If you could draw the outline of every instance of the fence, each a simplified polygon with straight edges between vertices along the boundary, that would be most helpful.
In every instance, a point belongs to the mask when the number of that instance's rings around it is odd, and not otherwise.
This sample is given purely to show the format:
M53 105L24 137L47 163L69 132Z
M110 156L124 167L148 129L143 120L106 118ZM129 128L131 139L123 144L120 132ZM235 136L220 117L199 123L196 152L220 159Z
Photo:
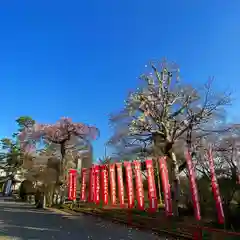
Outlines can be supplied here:
M119 163L114 163L107 165L94 165L89 169L83 168L81 174L80 202L103 208L107 216L110 210L117 209L123 214L128 214L128 223L134 224L138 227L143 227L144 223L148 222L149 226L154 230L177 235L192 239L232 239L240 239L240 233L233 232L229 232L219 229L202 226L197 187L195 181L195 175L190 155L188 152L186 156L189 174L189 179L190 183L195 216L194 224L187 224L180 221L173 216L172 196L168 176L168 169L165 157L159 158L157 163L159 167L159 172L161 180L164 199L164 211L165 218L160 214L156 214L159 207L158 203L157 188L155 181L153 164L152 160L146 160L144 164L146 169L147 192L143 185L142 163L138 161ZM220 225L224 226L224 214L222 208L222 204L214 169L211 150L208 153L212 184L212 189L216 204L216 208L218 215L218 221ZM77 170L72 169L69 171L68 200L75 201L77 197ZM135 211L135 215L131 214ZM132 219L134 215L136 219Z

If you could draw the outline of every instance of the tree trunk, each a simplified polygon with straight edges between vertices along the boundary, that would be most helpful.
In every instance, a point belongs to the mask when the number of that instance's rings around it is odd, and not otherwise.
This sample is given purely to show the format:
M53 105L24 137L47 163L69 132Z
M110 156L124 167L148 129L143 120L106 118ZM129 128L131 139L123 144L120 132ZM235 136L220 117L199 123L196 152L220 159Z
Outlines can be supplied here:
M61 203L63 203L65 195L65 189L67 184L67 178L65 166L65 162L66 148L65 143L70 139L67 139L60 143L61 158L60 165L58 180L58 182L56 182L61 184L59 184L60 190L62 187L62 191L61 189L60 192Z
M65 176L64 167L64 163L66 151L65 146L66 141L65 141L60 144L61 156L60 166L59 173L59 178L60 182L63 181L64 181L64 174Z
M159 146L158 147L159 139L159 135L157 134L153 134L153 143L154 141L153 153L154 159L153 157L153 162L155 166L153 167L156 167L157 175L158 194L159 196L159 202L162 206L163 203L161 191L161 187L160 174L159 168L158 159L161 155L161 150Z
M56 191L56 187L55 184L51 184L51 182L46 188L46 193L45 191L46 199L46 203L48 207L52 207L54 203L54 195Z
M162 205L163 203L161 190L161 186L160 173L159 169L158 158L156 157L154 157L154 159L153 163L155 163L155 165L157 173L157 180L158 188L159 200L159 204Z
M82 160L79 156L77 160L77 168L79 175L80 178L81 176L82 164Z
M37 208L41 208L41 209L46 207L46 197L45 192L41 189L42 190L38 190L36 198L36 206Z

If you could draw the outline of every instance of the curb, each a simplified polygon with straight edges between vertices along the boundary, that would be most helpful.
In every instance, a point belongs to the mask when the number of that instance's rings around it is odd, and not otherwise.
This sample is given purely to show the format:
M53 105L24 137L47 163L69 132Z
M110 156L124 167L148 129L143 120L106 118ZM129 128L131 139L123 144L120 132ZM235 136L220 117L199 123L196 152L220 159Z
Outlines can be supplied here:
M158 235L165 235L177 238L184 239L192 239L192 237L177 233L171 232L164 230L158 230L160 229L146 227L140 224L134 223L130 223L124 220L116 218L113 218L107 217L101 214L92 212L82 211L81 210L76 212L77 211L66 209L62 210L62 211L69 214L70 215L77 215L77 213L81 213L87 215L98 217L99 217L107 221L109 221L126 225L130 227L132 227L147 231L151 231Z
M58 214L67 215L74 215L70 213L63 210L62 210L55 208L51 208L47 207L43 209L50 211L51 212L53 212Z

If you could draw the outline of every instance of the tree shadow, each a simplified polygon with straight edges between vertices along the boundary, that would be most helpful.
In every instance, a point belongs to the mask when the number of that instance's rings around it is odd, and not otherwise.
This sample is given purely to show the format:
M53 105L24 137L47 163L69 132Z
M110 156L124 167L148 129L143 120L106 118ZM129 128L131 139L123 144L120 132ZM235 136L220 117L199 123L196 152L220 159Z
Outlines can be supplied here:
M141 240L150 239L156 239L152 233L134 230L126 226L113 223L110 221L105 221L102 219L97 217L89 216L82 214L73 215L61 212L54 212L47 210L37 209L28 204L21 204L17 203L13 204L0 204L0 239L31 240L50 240L54 239L61 240L72 239L70 240L79 239L94 239L103 240L110 239L114 240L125 239L136 239Z
M33 207L26 204L19 205L9 204L5 204L0 206L0 213L1 211L0 220L0 238L4 236L7 239L47 239L62 239L58 236L62 233L62 226L57 224L59 217L61 220L61 215L44 210L38 210Z

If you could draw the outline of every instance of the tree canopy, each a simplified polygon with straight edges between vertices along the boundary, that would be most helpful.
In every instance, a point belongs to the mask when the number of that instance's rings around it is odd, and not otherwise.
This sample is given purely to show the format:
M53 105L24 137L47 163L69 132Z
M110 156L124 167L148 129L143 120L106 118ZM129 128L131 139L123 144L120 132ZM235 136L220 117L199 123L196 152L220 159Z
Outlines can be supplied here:
M144 83L134 91L130 93L125 102L125 107L119 112L110 116L110 123L113 128L114 133L108 143L117 150L119 146L121 151L117 151L118 155L123 149L128 154L133 150L139 151L141 149L149 153L152 143L158 144L158 154L168 154L176 142L182 140L186 142L189 137L189 131L191 134L191 138L199 138L212 133L229 129L225 121L225 107L231 103L231 94L227 92L220 93L216 93L212 87L212 78L200 88L195 88L180 81L179 70L176 64L170 63L164 61L159 64L150 63L150 67L149 72L140 76L140 80ZM191 143L194 143L193 139L191 139Z
M113 134L108 143L113 149L118 159L126 159L138 156L141 157L147 157L152 156L154 159L160 156L167 156L171 181L175 190L174 198L178 202L180 172L185 169L186 163L184 154L186 146L194 155L202 146L202 142L207 141L210 143L217 136L222 136L223 133L229 133L233 134L238 132L238 124L227 124L226 119L226 107L230 105L232 101L230 91L218 92L214 90L213 83L213 78L211 78L201 87L191 84L187 84L181 81L179 68L176 64L163 60L165 61L155 63L151 62L147 68L147 73L140 75L141 84L137 89L129 93L122 110L110 116L110 124L113 130Z

